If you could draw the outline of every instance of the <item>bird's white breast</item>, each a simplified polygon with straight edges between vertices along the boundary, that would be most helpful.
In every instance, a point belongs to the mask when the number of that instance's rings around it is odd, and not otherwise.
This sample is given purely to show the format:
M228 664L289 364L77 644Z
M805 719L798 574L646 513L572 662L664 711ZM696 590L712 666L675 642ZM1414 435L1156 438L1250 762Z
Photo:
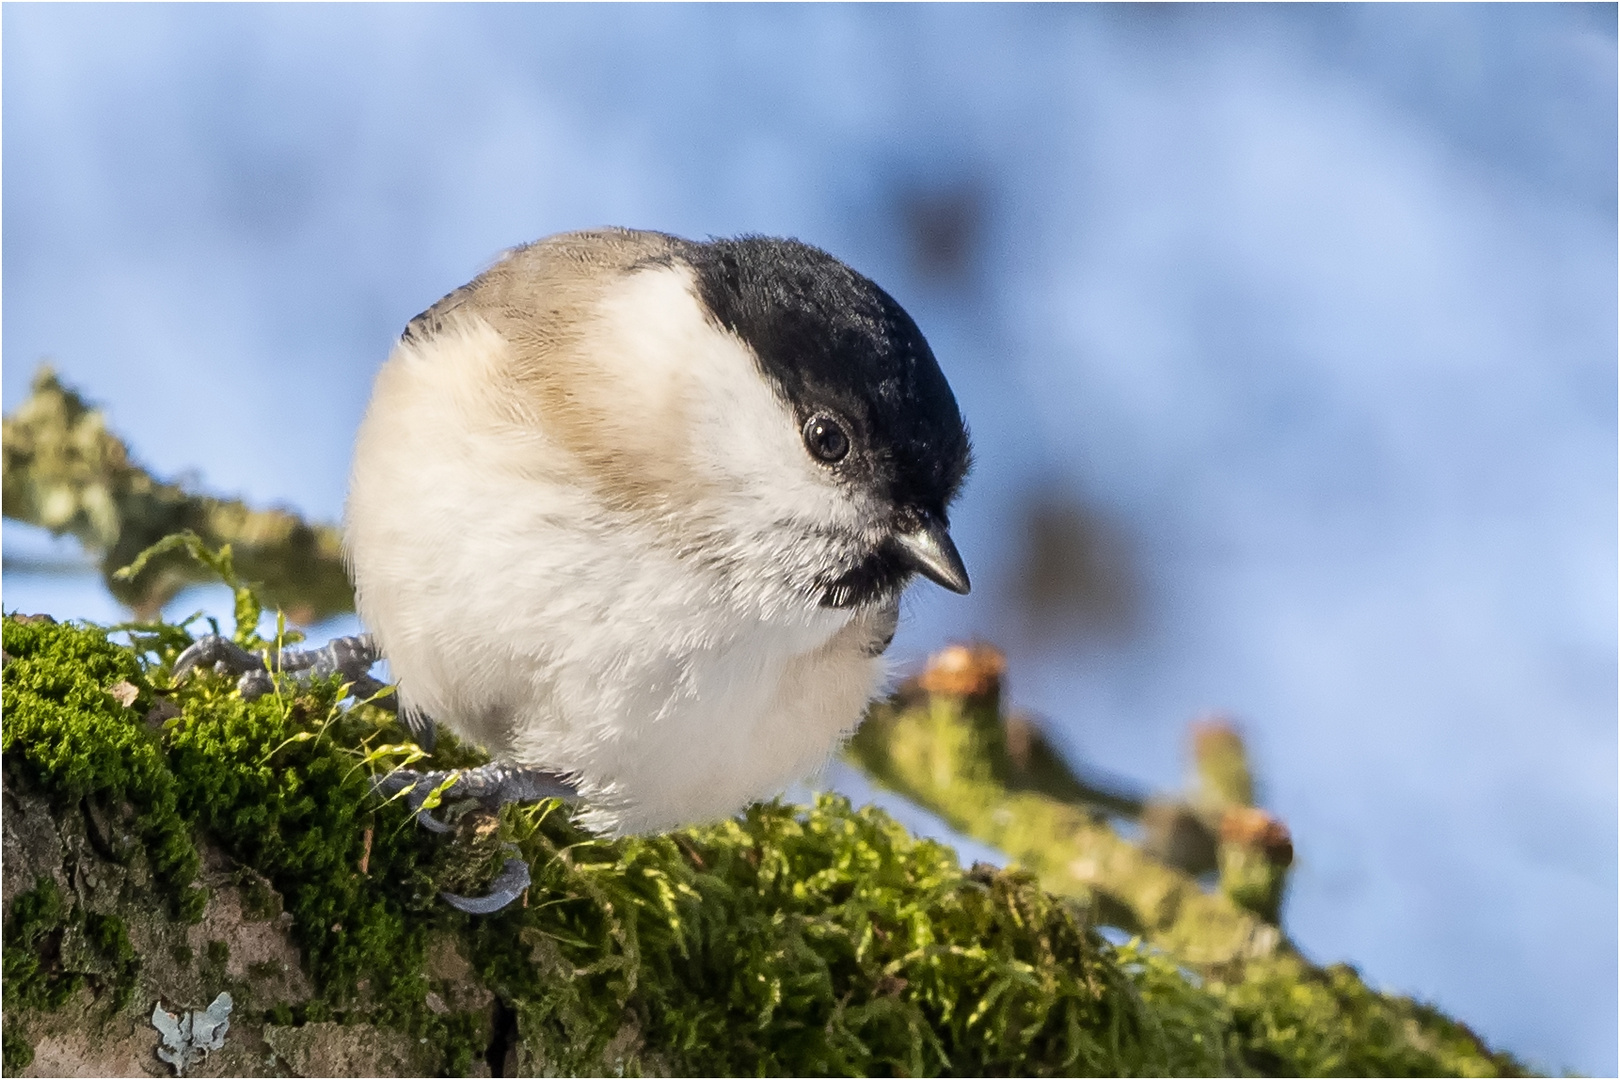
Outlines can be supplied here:
M474 312L458 317L425 342L401 342L383 369L358 437L345 522L361 617L388 655L404 699L505 760L577 773L596 827L625 831L651 830L724 816L817 768L853 727L884 674L870 647L891 614L820 609L796 585L826 557L785 521L853 521L862 509L821 475L799 444L795 419L766 384L746 347L705 320L682 270L665 268L632 273L582 313L564 342L529 343Z

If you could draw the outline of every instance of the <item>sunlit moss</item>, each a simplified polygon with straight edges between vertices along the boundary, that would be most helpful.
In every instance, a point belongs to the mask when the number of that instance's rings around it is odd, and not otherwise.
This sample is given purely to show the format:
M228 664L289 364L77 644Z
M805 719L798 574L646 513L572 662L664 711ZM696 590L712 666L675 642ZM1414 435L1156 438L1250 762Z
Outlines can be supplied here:
M963 870L946 847L913 838L881 812L823 796L813 807L765 804L732 821L655 837L603 840L580 830L559 803L503 810L500 833L531 861L535 881L524 901L491 918L466 918L436 900L457 850L372 794L368 776L405 756L405 735L386 712L338 708L339 685L318 682L243 702L230 680L206 672L173 686L169 668L187 636L174 627L150 626L127 648L93 628L5 620L4 739L7 768L67 804L89 795L130 800L148 856L182 913L195 913L196 835L206 837L280 893L317 992L313 1000L265 1006L268 1023L361 1019L426 1038L446 1071L466 1072L488 1052L488 1025L479 1013L428 1010L427 948L433 935L450 935L515 1018L519 1067L552 1073L1177 1075L1358 1072L1488 1074L1513 1067L1438 1014L1371 993L1351 973L1316 972L1293 958L1247 967L1228 984L1186 972L1168 954L1143 947L1112 948L1091 929L1092 908L1048 892L1026 871ZM7 1009L48 1009L62 997L41 947L67 918L52 885L16 900L6 930ZM449 738L427 766L466 766L479 758ZM111 923L96 931L115 954L128 946ZM123 681L136 689L128 706L106 689ZM24 1054L7 1040L7 1070Z
M155 873L167 884L178 913L191 919L199 915L204 897L187 887L200 868L188 825L178 810L180 789L160 740L146 726L143 719L155 700L144 665L133 651L110 644L102 632L36 621L5 620L4 647L7 657L2 688L4 723L0 730L0 750L63 807L92 795L116 802L129 799L139 811L139 828ZM113 695L120 683L132 688L135 695L127 706Z

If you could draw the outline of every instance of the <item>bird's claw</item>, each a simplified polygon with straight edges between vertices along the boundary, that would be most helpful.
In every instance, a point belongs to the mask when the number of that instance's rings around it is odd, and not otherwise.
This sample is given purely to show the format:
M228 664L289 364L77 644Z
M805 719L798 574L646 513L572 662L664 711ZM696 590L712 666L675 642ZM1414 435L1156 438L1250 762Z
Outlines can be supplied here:
M500 874L491 882L489 893L480 897L467 897L448 892L440 892L440 898L452 907L468 914L479 915L493 914L505 908L524 893L530 886L532 880L528 864L520 858L512 857L505 860ZM506 845L507 849L515 853L517 849L512 845Z
M238 689L245 700L253 700L274 688L263 658L242 648L230 640L218 635L207 635L187 647L176 660L173 671L174 677L178 679L194 668L207 667L221 674L239 674Z
M453 832L453 827L431 814L425 802L437 791L441 802L475 800L491 811L511 802L531 802L547 798L578 799L578 789L562 775L537 769L493 763L471 769L422 773L401 769L374 778L373 787L378 793L390 798L403 796L418 824L438 834ZM521 859L509 858L485 896L470 898L447 892L439 894L446 903L469 914L489 914L505 908L528 888L531 882L529 868Z
M175 662L173 673L177 679L193 668L205 666L239 674L252 670L264 670L264 662L262 658L242 648L229 639L219 635L207 635L194 642L181 653Z

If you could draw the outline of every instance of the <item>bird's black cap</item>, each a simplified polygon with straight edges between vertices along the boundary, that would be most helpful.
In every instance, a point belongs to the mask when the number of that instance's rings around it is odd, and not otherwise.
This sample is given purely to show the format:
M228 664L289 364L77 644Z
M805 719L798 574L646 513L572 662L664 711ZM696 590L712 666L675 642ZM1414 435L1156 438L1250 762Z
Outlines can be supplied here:
M920 512L944 521L946 508L957 493L970 463L969 437L954 396L921 331L900 305L877 285L826 252L796 240L747 236L687 244L681 255L695 270L699 296L714 319L752 348L766 376L803 422L825 412L850 425L852 449L838 471L850 481L886 498L901 512Z

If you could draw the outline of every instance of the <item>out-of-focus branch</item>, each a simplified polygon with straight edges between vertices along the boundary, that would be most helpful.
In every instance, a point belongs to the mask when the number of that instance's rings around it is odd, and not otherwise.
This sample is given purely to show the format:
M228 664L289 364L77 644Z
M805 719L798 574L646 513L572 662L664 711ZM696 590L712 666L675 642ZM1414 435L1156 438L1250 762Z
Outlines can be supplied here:
M103 414L62 383L46 365L34 376L32 396L3 422L3 512L6 517L74 536L100 563L105 584L120 601L147 616L185 587L213 579L181 551L154 560L133 580L116 580L112 574L166 535L190 530L214 548L230 544L241 577L259 583L265 599L287 611L293 621L306 623L353 609L352 590L343 565L337 528L310 524L288 509L253 510L241 501L212 497L155 478L131 460L126 445L106 428Z
M1199 754L1199 775L1211 778L1192 800L1148 800L1076 777L1026 718L1003 716L1001 698L1002 659L992 648L954 646L935 657L926 670L891 701L876 706L850 746L851 757L878 781L932 810L960 831L995 846L1038 874L1047 889L1091 902L1098 919L1144 935L1188 963L1216 966L1274 953L1285 944L1276 921L1284 870L1269 853L1282 824L1233 798L1252 799L1246 764L1235 731L1200 738L1212 751ZM1120 836L1104 819L1107 814L1140 820L1146 837L1142 848ZM1222 870L1221 889L1202 888L1197 872ZM1234 810L1247 829L1225 825Z
M1220 889L1235 902L1272 923L1279 923L1281 903L1294 853L1290 833L1281 821L1254 805L1255 787L1243 740L1229 720L1214 715L1193 724L1194 786L1189 803L1196 817L1217 837L1217 865Z

